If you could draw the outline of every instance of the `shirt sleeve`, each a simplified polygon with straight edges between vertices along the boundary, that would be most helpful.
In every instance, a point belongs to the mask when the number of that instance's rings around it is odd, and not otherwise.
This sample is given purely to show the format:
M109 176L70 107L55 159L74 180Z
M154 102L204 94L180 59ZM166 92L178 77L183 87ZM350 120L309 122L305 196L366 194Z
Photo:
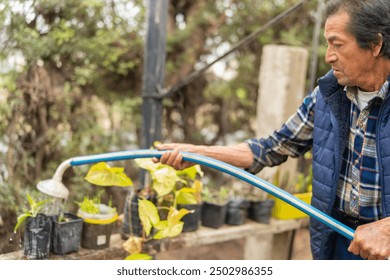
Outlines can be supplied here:
M255 174L261 171L266 166L270 167L283 163L289 156L294 158L304 154L306 152L311 149L313 141L312 141L314 121L314 107L316 100L316 96L319 90L318 86L313 92L306 96L295 114L290 117L282 126L282 127L267 138L254 138L246 141L248 144L254 156L254 160L251 166L246 170L251 173Z

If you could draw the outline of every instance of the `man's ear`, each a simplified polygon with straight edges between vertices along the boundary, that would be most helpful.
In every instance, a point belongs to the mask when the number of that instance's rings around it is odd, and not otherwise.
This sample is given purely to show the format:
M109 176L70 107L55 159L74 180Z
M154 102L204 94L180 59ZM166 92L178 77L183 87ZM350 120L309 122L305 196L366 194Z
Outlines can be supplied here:
M383 37L381 33L378 33L378 43L376 44L372 44L373 55L374 57L378 57L380 55L383 44Z

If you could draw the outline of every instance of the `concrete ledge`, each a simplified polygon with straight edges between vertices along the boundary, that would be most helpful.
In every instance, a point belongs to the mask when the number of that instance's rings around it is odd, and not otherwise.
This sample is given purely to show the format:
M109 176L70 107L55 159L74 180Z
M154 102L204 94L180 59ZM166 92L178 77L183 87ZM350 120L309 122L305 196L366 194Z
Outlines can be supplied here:
M283 220L271 219L270 224L261 224L248 220L244 225L236 226L225 225L218 229L214 229L205 227L200 227L197 231L193 232L184 233L175 238L151 242L147 245L154 250L156 254L156 259L162 260L165 259L288 259L290 247L293 241L293 231L308 225L308 219L292 220ZM122 249L123 240L121 239L120 234L112 234L110 242L110 247L102 250L92 250L80 248L79 252L65 255L57 255L51 254L49 259L74 260L109 260L122 259L127 256L127 252ZM22 251L17 251L11 253L0 255L0 260L16 260L25 259Z

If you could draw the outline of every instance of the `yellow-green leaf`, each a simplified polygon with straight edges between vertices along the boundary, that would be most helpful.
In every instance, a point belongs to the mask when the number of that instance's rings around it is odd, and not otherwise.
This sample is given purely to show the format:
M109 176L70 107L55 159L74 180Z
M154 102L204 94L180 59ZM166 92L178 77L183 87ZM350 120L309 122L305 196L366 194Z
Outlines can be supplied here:
M184 224L184 222L180 222L176 224L169 228L170 229L169 232L169 237L173 237L177 236L182 232Z
M195 179L197 174L199 174L202 178L204 174L201 169L200 165L194 165L185 169L176 171L178 176L183 176L187 177L192 180L194 180Z
M153 238L156 239L160 239L170 237L174 237L178 235L182 232L184 223L180 220L182 217L189 213L190 213L190 211L186 209L182 209L178 210L172 207L170 207L167 220L160 221L159 223L155 225L155 229L160 230L155 234Z
M170 226L172 226L176 224L181 220L183 216L188 215L186 214L190 213L194 212L187 209L181 208L183 209L178 210L173 207L170 207L170 208L167 219Z
M143 226L146 235L149 235L153 226L154 226L160 222L160 217L159 219L158 211L156 207L151 201L143 199L138 201L139 205L138 207L139 211L139 216Z
M138 254L132 254L125 258L125 260L151 260L154 258L150 255L146 254L142 254L136 253Z
M192 188L196 190L197 193L201 193L203 188L203 183L199 180L195 180L193 183Z
M168 228L168 222L167 220L163 220L153 226L155 227L155 228L160 231L165 229Z
M124 172L124 168L118 167L111 167L103 161L92 166L89 170L85 178L89 182L92 184L102 186L115 186L128 187L133 185L132 181Z
M163 221L163 222L159 224L159 228L161 228L161 230L156 233L153 238L156 239L161 239L169 237L174 237L178 235L182 232L184 223L183 222L179 222L169 227L167 221Z
M14 231L16 234L17 230L20 226L26 219L27 218L32 216L31 213L24 213L17 217L17 223L14 228Z
M161 164L162 163L155 163L149 158L137 158L139 159L135 159L136 164L141 168L146 170L152 173L153 172L158 169Z
M157 193L160 197L168 194L172 191L176 184L176 182L182 180L176 175L176 170L169 166L164 167L157 170L152 174L151 174L153 182L153 188Z
M176 203L179 204L196 204L197 202L195 195L196 190L192 188L183 188L176 192Z

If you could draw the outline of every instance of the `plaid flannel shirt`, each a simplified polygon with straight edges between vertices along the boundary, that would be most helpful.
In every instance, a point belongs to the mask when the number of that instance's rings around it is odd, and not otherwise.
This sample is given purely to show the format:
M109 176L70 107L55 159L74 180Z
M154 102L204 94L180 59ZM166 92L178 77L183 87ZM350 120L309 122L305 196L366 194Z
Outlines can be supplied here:
M357 106L356 95L357 87L345 87L346 95L351 101L349 131L349 145L345 149L343 154L336 199L335 207L353 217L367 219L381 219L381 186L379 180L379 169L376 146L376 126L381 104L389 90L389 82L386 81L375 98L371 100L361 112ZM319 88L317 87L310 95L306 96L302 104L294 115L278 130L273 133L270 137L261 139L254 138L247 141L254 155L254 161L248 172L257 173L265 166L273 166L284 162L288 156L295 157L303 154L312 147L312 143L314 120L314 109Z

